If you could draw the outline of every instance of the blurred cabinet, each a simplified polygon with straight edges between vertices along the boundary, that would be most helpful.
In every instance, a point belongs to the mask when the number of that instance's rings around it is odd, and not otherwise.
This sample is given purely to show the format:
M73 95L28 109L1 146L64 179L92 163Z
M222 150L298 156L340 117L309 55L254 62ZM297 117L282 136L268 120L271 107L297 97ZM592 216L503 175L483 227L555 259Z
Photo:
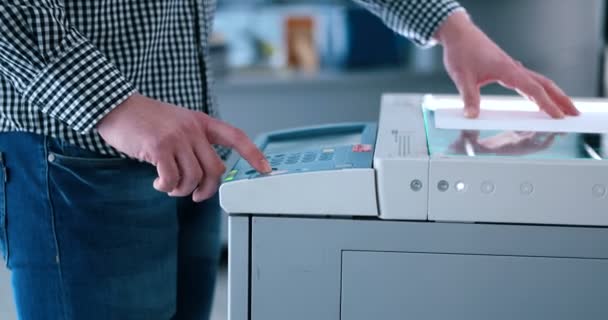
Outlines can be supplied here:
M596 96L600 94L602 73L602 65L601 60L604 44L605 0L500 0L496 1L474 0L460 0L461 5L465 6L478 25L508 53L528 67L548 76L564 88L567 93L574 96Z
M312 76L297 75L285 76L240 76L217 83L216 90L221 107L221 114L223 119L244 130L252 137L266 131L324 123L354 121L377 121L381 93L386 92L416 92L433 91L447 93L455 90L446 74L414 75L404 70L378 70L346 73L328 73Z

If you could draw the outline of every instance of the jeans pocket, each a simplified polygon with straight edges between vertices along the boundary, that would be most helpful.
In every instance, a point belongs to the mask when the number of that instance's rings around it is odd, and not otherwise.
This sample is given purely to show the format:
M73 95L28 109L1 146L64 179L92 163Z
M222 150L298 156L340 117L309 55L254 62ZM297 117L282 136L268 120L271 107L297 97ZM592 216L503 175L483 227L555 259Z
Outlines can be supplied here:
M2 258L8 266L8 233L7 228L8 224L8 220L6 212L6 196L5 194L6 190L7 174L6 176L7 171L4 160L4 154L0 151L0 254Z
M136 163L136 161L126 158L106 156L74 146L65 144L55 139L49 141L48 153L50 162L62 166L78 168L104 169L108 169L124 167L130 164Z
M124 158L92 157L82 157L70 156L64 155L60 153L51 151L49 154L49 158L50 162L63 166L69 167L86 168L97 168L101 169L103 168L107 169L123 167L133 162L133 160L128 159Z
M156 197L156 193L152 186L157 175L155 167L149 164L126 158L112 157L103 155L74 146L65 144L53 139L48 139L47 148L50 184L54 187L63 190L63 196L74 195L71 200L74 204L81 201L90 203L101 201L109 203L120 202L143 201L153 192L152 196Z

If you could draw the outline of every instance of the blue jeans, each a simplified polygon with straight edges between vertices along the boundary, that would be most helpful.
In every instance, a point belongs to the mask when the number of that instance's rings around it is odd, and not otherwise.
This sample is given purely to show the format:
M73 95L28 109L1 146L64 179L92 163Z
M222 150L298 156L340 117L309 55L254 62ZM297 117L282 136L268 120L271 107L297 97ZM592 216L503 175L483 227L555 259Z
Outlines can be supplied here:
M155 167L131 160L104 157L48 137L25 133L0 133L0 254L10 270L18 313L21 319L207 319L210 312L216 273L220 255L220 212L216 197L198 205L187 198L171 198L153 189L152 184L156 176Z

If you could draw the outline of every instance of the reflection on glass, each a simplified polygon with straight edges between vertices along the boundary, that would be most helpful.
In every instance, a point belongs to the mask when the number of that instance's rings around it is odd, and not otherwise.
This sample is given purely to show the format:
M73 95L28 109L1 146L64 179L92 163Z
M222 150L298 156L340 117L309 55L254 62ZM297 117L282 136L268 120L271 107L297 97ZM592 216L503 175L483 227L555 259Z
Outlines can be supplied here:
M492 136L481 138L479 131L462 131L459 138L449 146L449 150L455 154L463 154L469 156L488 154L514 156L528 155L546 150L554 143L558 134L554 133L516 132L512 131L502 132Z
M562 133L526 132L508 131L504 132L498 131L470 131L439 129L435 127L434 110L424 109L425 123L429 151L431 155L440 156L472 156L485 157L492 156L543 159L579 159L604 160L599 144L588 143L585 135L574 133Z

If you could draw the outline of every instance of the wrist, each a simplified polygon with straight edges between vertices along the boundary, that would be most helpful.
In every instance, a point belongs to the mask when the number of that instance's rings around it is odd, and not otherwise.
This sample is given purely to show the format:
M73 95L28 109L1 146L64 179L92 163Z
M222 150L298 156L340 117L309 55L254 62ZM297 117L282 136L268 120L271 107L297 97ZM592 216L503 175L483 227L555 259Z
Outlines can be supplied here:
M143 97L140 93L135 92L129 97L111 111L106 115L97 123L96 128L98 131L102 131L106 128L112 126L112 124L133 106L139 103Z
M477 28L472 21L469 16L465 11L457 11L448 16L432 37L441 45L446 46L452 43L460 41L460 40L476 30Z

